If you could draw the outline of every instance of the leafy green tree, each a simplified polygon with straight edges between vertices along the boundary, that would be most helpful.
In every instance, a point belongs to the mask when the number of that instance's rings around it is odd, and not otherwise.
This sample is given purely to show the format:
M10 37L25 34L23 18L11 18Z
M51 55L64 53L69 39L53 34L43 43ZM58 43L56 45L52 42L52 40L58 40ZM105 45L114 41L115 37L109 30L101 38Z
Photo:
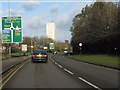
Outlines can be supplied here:
M110 2L96 2L92 5L88 6L86 4L86 7L82 9L81 13L78 14L74 17L72 25L70 28L70 30L72 34L71 45L78 49L75 50L79 50L79 48L78 44L81 42L82 42L84 46L86 45L90 47L89 45L91 45L95 43L96 41L98 44L98 41L103 40L103 39L112 35L119 32L117 32L118 30L118 9L117 4ZM108 42L112 42L110 38L108 41ZM95 49L97 48L96 46ZM86 48L88 47L86 47L84 47ZM85 49L87 50L89 49Z

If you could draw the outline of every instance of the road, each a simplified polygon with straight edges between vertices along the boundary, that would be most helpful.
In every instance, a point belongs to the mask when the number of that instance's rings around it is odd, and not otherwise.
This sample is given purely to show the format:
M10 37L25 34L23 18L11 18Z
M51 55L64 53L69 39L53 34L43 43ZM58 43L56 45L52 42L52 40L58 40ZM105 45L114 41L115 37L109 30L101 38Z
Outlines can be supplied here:
M117 70L113 69L100 66L95 65L82 62L66 58L64 58L66 57L62 55L62 56L58 54L58 55L51 57L54 58L54 61L66 68L71 71L78 76L79 76L85 79L86 80L90 81L91 83L96 85L101 88L118 88L119 84L118 86L118 80L119 70Z
M3 88L90 88L94 89L111 88L117 88L118 86L118 71L116 70L111 69L102 67L89 64L73 60L67 58L59 54L53 55L55 56L50 55L51 59L49 59L48 63L32 63L30 60L9 80Z

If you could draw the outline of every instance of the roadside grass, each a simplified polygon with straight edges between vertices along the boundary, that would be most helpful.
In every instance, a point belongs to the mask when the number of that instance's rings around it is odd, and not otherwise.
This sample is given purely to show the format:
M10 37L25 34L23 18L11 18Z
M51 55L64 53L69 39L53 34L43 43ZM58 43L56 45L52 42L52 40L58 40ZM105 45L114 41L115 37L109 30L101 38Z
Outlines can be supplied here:
M25 53L21 52L22 53L17 52L19 53L11 53L12 58L13 57L24 56L31 55L31 53L29 52Z
M26 56L31 55L31 52L23 53L22 51L21 53L17 52L18 53L11 53L11 57L15 57ZM2 54L2 60L8 59L10 55L8 54L4 54L6 53Z
M119 66L118 60L118 56L114 56L104 55L69 55L66 57L73 59L82 61L91 63L105 66L114 68L119 69L120 69Z
M11 56L14 57L22 56L24 54L22 53L11 53Z

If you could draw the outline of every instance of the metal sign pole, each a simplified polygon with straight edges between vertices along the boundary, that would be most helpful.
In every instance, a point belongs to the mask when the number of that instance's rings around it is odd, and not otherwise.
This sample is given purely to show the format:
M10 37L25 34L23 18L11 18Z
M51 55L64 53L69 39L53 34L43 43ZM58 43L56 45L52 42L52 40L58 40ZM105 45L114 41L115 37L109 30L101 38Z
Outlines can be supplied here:
M20 49L20 43L16 43L18 44L18 48L19 58L21 56Z
M31 55L33 52L33 47L32 40L32 36L31 38Z
M9 42L9 58L11 58L11 44Z
M12 44L8 43L8 50L9 58L11 58L11 45ZM8 2L8 15L9 19L11 19L10 16L10 0Z

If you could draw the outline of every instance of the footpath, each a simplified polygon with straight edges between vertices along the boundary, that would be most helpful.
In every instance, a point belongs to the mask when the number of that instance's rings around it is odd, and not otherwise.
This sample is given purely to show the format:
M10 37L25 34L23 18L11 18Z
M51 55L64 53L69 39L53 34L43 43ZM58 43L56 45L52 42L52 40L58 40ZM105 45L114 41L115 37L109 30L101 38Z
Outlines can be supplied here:
M29 59L31 57L29 56L24 56L20 57L14 57L3 60L0 61L1 65L0 63L0 68L2 69L0 73L0 74L3 73L4 73L9 70L16 65L24 61Z

